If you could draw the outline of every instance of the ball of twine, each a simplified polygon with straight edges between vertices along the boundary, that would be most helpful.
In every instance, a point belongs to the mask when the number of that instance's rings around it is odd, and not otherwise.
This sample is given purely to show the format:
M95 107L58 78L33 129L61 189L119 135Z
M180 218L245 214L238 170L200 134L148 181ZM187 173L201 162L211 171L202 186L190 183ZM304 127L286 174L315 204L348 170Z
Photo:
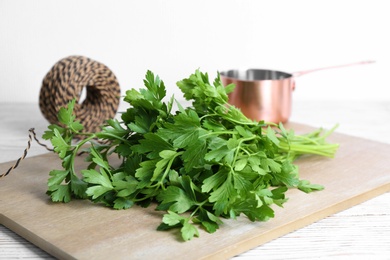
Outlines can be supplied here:
M43 79L42 86L40 91L39 102L40 109L45 118L52 124L59 124L58 117L58 113L61 107L65 107L71 100L76 99L74 110L76 117L84 126L84 130L88 132L95 132L99 131L106 120L114 117L118 109L120 98L120 87L114 74L108 67L101 63L86 57L80 56L69 56L69 57L59 60L51 69ZM84 87L86 90L86 96L84 100L80 101Z

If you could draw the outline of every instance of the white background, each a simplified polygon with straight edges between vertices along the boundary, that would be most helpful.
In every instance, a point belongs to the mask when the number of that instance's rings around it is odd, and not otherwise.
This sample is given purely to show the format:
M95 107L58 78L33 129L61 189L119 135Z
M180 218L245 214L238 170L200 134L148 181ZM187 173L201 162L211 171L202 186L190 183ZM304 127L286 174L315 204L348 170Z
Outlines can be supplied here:
M293 100L390 100L389 88L390 60L390 15L387 1L376 0L318 0L274 1L264 0L198 0L194 1L172 0L131 1L75 0L60 1L48 0L0 0L0 102L38 102L42 79L57 61L69 55L83 55L103 63L109 67L118 78L123 93L130 88L140 88L146 71L150 69L161 77L168 87L169 96L173 94L180 100L181 96L175 82L188 76L198 68L214 77L218 70L252 67L281 70L291 72L367 60L376 60L374 64L320 71L296 78L297 86Z

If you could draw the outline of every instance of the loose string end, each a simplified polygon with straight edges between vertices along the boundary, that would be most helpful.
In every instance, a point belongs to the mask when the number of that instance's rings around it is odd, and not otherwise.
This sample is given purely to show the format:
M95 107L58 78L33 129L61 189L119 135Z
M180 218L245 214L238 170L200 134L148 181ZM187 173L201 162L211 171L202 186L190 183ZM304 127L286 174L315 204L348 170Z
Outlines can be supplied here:
M0 175L0 178L2 178L6 176L12 172L13 170L17 168L22 160L25 159L31 146L32 139L34 138L35 141L40 145L46 148L46 150L53 152L54 150L50 148L46 145L40 142L36 136L35 130L34 128L30 128L29 131L29 138L27 144L27 146L23 152L22 156L18 158L12 166L4 173Z

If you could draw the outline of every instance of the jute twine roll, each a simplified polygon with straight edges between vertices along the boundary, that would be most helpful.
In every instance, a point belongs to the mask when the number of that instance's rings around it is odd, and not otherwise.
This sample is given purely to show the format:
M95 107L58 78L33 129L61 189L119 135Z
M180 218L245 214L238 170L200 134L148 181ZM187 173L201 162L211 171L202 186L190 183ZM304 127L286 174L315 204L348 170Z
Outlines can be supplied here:
M97 132L105 121L114 117L118 109L120 97L120 87L114 74L108 67L101 63L86 57L80 56L71 56L62 59L55 64L47 74L43 80L39 98L39 103L40 109L45 118L52 124L59 124L57 116L61 107L66 107L69 101L76 98L76 104L74 110L76 117L84 126L84 130L88 132ZM86 98L80 103L83 88L86 88Z
M114 117L118 109L120 97L120 88L117 80L115 76L109 68L103 64L83 56L70 56L57 62L47 74L43 80L42 86L40 91L39 102L40 109L45 118L52 124L59 124L58 113L61 107L66 107L69 102L76 98L76 102L74 110L76 117L84 126L84 130L88 132L97 132L106 120ZM22 155L5 173L0 174L0 178L7 176L12 171L17 168L19 164L27 155L33 137L39 145L43 146L50 151L54 151L38 140L33 127L29 131L29 138L27 146ZM86 88L86 99L80 103L83 88Z

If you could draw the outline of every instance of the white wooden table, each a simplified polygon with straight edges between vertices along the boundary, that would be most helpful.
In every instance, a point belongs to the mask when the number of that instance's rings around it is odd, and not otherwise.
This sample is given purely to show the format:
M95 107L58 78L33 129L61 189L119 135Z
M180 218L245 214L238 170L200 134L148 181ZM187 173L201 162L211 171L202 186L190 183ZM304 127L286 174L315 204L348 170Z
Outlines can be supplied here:
M386 193L378 197L344 211L338 213L237 256L238 259L374 259L390 259L390 193ZM331 128L336 123L340 124L338 132L366 138L390 144L390 102L370 102L312 101L295 101L291 121L308 124L317 127ZM48 124L41 114L37 104L2 103L0 107L0 163L17 159L25 148L28 138L28 128L35 127L38 136L42 135ZM0 224L0 259L52 259L52 257ZM28 156L46 153L45 149L33 143ZM0 169L1 173L7 169Z

